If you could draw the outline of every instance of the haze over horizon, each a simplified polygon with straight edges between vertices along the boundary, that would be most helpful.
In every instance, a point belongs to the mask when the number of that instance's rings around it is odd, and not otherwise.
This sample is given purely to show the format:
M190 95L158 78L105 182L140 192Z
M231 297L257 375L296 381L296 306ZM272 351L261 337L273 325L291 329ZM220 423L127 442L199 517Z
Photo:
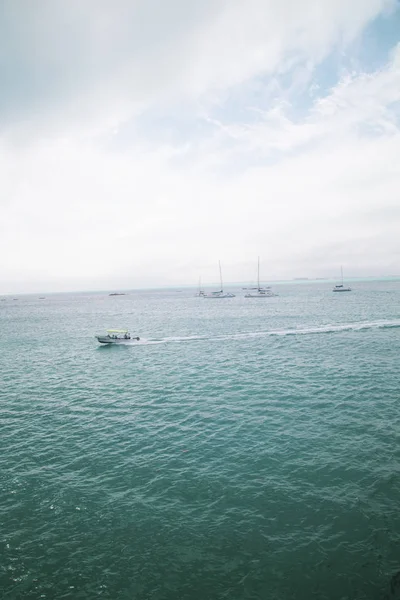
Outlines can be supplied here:
M196 284L200 275L205 283L218 281L218 259L222 260L225 281L254 281L259 254L263 281L303 277L338 277L342 263L348 277L397 275L400 256L400 9L398 0L356 0L350 5L342 0L283 0L277 5L270 0L205 0L201 3L118 0L114 3L43 1L34 4L12 0L4 2L0 28L1 75L0 116L0 252L0 293L86 290Z

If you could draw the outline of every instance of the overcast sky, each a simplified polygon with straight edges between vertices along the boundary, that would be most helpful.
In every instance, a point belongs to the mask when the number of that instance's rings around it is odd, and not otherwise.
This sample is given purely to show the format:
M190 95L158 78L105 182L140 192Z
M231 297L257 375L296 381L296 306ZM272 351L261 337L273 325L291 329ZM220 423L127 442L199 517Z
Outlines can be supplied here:
M189 284L217 281L219 258L227 281L254 280L260 254L263 280L338 275L342 263L348 276L400 274L400 6L395 0L130 0L2 0L0 16L0 293L48 290L100 289Z

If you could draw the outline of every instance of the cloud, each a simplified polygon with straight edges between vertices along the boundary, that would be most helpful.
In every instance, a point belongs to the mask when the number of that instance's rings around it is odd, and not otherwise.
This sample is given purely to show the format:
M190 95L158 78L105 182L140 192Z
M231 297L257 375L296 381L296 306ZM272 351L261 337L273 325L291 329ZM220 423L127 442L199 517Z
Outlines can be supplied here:
M394 48L386 64L373 72L340 70L335 86L325 90L315 81L315 69L332 53L344 53L368 25L395 4L381 0L358 0L350 4L336 0L284 0L278 4L262 0L206 1L197 5L179 0L168 2L88 2L45 2L35 6L16 1L7 3L3 22L1 76L7 83L0 101L0 162L4 176L0 182L0 252L7 258L0 270L1 291L82 288L191 283L202 273L204 280L215 281L217 260L222 258L226 280L248 279L260 253L266 278L332 275L342 262L350 273L392 273L398 262L398 206L400 139L400 49Z
M72 122L79 117L104 119L105 124L142 109L146 104L183 95L196 98L212 92L219 93L262 73L282 72L306 60L312 65L318 63L336 46L344 46L355 38L370 20L395 3L387 0L356 0L350 5L343 0L285 0L277 4L271 0L207 0L200 3L175 0L165 3L155 0L118 0L112 4L96 0L63 2L59 0L44 0L39 4L28 4L19 0L5 2L0 34L2 97L0 107L3 118L15 120L35 116L48 118L63 111L64 117Z

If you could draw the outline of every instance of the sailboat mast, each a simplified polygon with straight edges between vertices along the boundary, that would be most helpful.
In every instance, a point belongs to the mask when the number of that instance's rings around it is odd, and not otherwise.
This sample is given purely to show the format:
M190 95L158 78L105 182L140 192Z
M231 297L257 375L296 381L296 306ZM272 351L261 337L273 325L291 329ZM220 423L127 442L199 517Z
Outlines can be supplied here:
M341 265L341 283L343 287L343 268Z
M219 266L220 278L220 282L221 292L223 291L223 287L222 274L221 263L219 259Z
M257 278L258 286L258 291L260 288L260 258L258 255L258 280Z

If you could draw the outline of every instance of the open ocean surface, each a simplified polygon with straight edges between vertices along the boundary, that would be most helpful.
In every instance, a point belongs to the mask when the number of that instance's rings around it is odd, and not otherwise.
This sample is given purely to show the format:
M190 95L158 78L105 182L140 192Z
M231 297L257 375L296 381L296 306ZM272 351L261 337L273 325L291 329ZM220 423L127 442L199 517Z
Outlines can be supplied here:
M275 285L279 298L245 299L239 290L237 298L212 301L194 297L194 291L134 291L125 296L109 297L107 293L21 296L0 303L0 599L251 600L381 600L400 596L400 511L400 281L367 281L353 283L353 293L332 294L330 283ZM126 327L143 340L117 347L100 347L93 335L111 327Z

